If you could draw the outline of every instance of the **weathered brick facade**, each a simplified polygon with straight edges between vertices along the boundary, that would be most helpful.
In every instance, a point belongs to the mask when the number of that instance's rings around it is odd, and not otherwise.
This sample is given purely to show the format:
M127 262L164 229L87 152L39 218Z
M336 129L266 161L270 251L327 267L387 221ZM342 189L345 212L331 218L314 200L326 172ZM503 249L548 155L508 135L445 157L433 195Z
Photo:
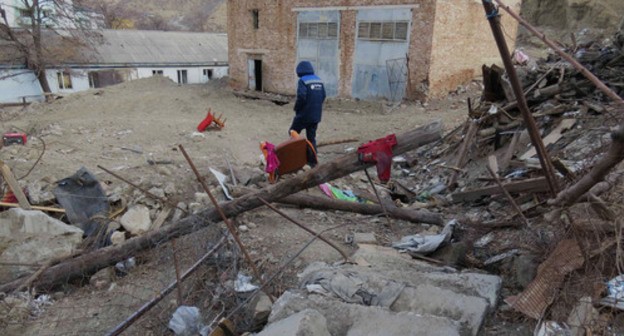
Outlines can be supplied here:
M398 5L413 6L404 10L412 10L408 58L409 80L406 94L408 98L422 98L445 94L478 75L483 63L499 63L500 58L480 1L476 0L422 0L416 1L395 0L228 0L229 67L233 86L248 87L248 59L262 59L262 90L286 94L294 94L297 80L294 70L297 60L297 15L301 9L336 10L340 11L338 69L339 75L338 96L351 97L354 67L353 62L357 38L356 17L359 9L382 8L393 8ZM503 16L504 29L508 36L508 43L513 51L517 29L517 23L507 16ZM519 9L521 0L506 1L512 8ZM253 10L258 12L258 29L254 27Z

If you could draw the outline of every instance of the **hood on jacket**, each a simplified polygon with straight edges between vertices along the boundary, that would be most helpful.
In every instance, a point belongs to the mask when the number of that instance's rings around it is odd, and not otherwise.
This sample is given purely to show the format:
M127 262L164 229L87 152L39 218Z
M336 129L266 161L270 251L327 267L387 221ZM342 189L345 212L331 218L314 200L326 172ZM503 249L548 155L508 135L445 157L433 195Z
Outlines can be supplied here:
M296 72L299 78L300 77L301 77L314 74L314 70L312 64L308 61L302 61L297 65Z

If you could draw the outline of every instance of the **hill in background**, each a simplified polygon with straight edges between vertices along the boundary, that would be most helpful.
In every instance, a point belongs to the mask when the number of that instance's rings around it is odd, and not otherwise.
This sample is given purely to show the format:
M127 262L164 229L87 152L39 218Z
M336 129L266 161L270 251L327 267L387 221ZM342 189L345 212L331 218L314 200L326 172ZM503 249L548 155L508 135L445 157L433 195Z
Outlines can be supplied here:
M84 0L83 5L103 15L107 28L116 29L136 29L211 32L226 32L227 22L227 4L225 0L188 0L184 1L170 0Z

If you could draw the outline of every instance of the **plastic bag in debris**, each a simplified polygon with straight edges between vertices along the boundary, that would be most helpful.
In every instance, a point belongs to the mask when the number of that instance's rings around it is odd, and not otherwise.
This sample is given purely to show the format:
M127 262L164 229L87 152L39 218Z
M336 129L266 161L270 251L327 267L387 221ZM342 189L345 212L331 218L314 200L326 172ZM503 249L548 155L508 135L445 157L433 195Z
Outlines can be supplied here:
M528 63L530 57L520 50L515 50L515 51L513 54L513 60L516 64L520 65L524 65Z
M539 329L537 329L534 333L535 336L571 336L572 334L570 330L567 326L563 326L558 323L554 321L545 321L539 325Z
M115 271L116 269L118 275L124 275L128 274L130 270L136 266L136 259L132 257L124 261L118 262L115 266Z
M617 301L621 301L624 300L624 275L620 275L607 282L607 287L608 293L607 297L613 299Z
M197 335L208 336L209 332L209 327L203 325L201 321L200 311L197 307L185 306L179 306L174 313L168 325L168 328L173 331L176 336L195 336Z
M440 234L430 235L425 235L417 234L403 237L400 242L395 242L392 244L393 248L405 251L419 253L429 253L438 249L444 242L448 242L452 235L454 227L458 224L456 220L451 220L446 225Z
M237 278L234 284L236 293L237 292L242 293L250 292L258 289L259 287L251 283L252 278L251 276L247 276L239 272L237 276Z

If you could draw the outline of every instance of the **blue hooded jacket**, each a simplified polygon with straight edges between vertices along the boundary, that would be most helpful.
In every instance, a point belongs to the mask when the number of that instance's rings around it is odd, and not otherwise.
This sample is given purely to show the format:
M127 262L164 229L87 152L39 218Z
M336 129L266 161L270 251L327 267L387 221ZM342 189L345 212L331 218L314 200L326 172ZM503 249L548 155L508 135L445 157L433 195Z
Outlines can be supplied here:
M312 123L320 123L322 116L322 106L326 96L324 85L320 78L314 74L314 70L312 64L308 61L302 61L297 66L296 71L299 78L297 92L297 97L294 109L296 113L295 120L296 118L299 122Z

